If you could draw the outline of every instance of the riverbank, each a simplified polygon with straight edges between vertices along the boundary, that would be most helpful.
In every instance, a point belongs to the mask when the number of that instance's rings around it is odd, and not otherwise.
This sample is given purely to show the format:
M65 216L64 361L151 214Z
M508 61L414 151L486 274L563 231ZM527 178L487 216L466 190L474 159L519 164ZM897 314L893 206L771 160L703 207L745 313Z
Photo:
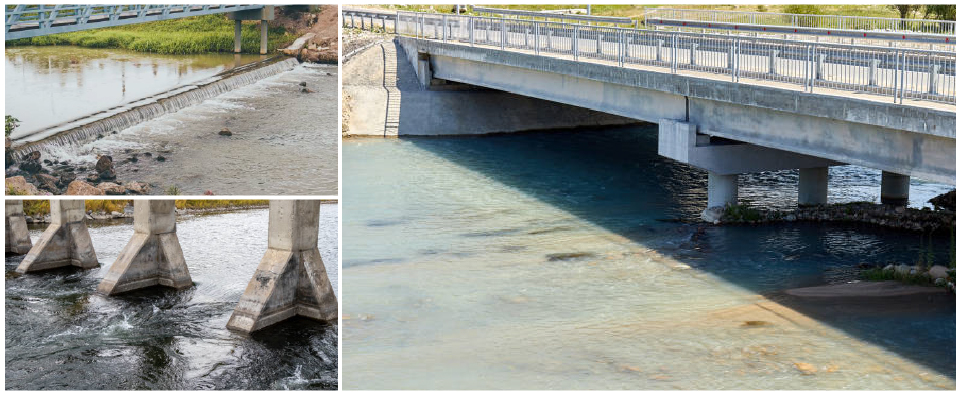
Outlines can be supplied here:
M176 210L178 216L191 215L199 215L220 213L254 209L264 209L269 207L269 200L175 200ZM88 221L109 221L128 218L133 218L133 200L85 200ZM49 205L49 200L24 200L24 213L28 224L45 224L50 222ZM323 203L336 203L336 201L323 201Z

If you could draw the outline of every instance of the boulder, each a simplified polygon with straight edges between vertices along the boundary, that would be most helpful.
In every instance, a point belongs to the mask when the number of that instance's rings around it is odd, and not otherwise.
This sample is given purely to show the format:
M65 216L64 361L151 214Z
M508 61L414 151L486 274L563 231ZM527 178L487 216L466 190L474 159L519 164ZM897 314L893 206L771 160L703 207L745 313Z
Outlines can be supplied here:
M143 195L148 194L150 189L149 185L145 183L135 182L127 182L126 185L126 189L128 193L138 195Z
M100 189L84 181L79 180L75 180L69 184L65 193L67 195L76 195L89 196L104 195L105 193Z
M91 183L97 183L100 181L100 177L99 175L95 173L90 173L86 178L87 182Z
M101 155L98 159L95 169L100 179L105 180L112 180L116 179L113 161L111 156L107 155Z
M13 177L5 178L6 193L11 194L9 193L20 195L37 195L39 192L37 188L32 184L28 183L23 176L17 176Z
M105 182L98 185L97 186L98 189L102 190L104 194L109 195L122 195L126 193L126 189L124 186L109 182Z
M64 187L68 186L72 181L76 180L76 174L72 172L64 172L60 174L59 184L58 184L61 188Z
M59 179L57 177L47 174L40 173L35 176L35 177L40 187L44 188L54 193L59 193L59 189L58 184Z
M20 170L25 172L29 174L34 174L39 173L42 167L40 160L41 155L39 151L33 151L19 163Z
M221 136L232 136L232 132L227 128L223 128L218 134Z
M715 224L719 223L722 218L724 214L725 208L717 206L718 207L711 207L704 210L701 215L701 218L703 221Z
M947 282L948 281L944 278L937 278L934 280L934 284L937 286L945 286Z
M950 269L944 266L940 265L934 265L929 269L929 273L932 278L937 279L944 278L948 278L948 272Z

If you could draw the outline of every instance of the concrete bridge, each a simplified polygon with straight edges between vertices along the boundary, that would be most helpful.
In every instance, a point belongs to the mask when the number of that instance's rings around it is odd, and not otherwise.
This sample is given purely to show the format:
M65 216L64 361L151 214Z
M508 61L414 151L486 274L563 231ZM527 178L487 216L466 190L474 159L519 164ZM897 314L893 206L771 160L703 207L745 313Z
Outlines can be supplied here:
M320 200L273 200L269 207L268 248L227 324L228 328L247 333L255 331L297 315L323 321L336 321L338 314L338 302L325 270L318 246ZM97 292L110 295L156 286L163 286L179 289L194 286L176 232L175 200L135 200L134 205L134 234L97 288ZM30 241L21 200L5 200L6 233L5 253L27 254L16 270L21 274L72 266L87 269L100 266L85 221L84 200L51 200L51 223L35 244Z
M267 54L267 21L274 19L274 5L83 5L22 5L6 6L5 13L5 40L10 40L124 25L190 17L204 15L226 13L229 19L235 20L234 52L239 53L241 42L241 21L246 20L260 20L260 54Z
M470 84L659 124L659 154L709 171L709 208L737 202L737 174L773 170L800 169L799 204L826 204L828 166L852 164L883 170L881 201L900 204L907 202L911 176L955 185L955 54L948 52L830 44L751 37L625 29L528 20L398 12L395 17L399 43L414 66L423 89L434 89L453 83ZM495 108L473 109L495 113Z

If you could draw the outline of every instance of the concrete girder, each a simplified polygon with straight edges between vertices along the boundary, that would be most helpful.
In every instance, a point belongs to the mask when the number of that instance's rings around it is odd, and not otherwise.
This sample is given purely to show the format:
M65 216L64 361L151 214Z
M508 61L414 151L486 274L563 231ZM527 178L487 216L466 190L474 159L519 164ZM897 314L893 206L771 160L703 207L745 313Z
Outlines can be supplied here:
M137 200L134 204L134 235L121 252L97 288L100 293L111 295L157 285L161 285L178 289L189 287L193 285L176 232L175 200Z
M32 247L16 270L20 273L24 273L70 266L75 266L85 269L96 267L99 265L93 245L85 221L85 205L83 200L50 200L51 223L41 236L37 243Z
M337 299L325 270L317 244L318 239L320 202L313 200L272 200L270 203L268 249L227 324L229 329L250 333L297 315L324 321L333 321L337 319L338 311Z

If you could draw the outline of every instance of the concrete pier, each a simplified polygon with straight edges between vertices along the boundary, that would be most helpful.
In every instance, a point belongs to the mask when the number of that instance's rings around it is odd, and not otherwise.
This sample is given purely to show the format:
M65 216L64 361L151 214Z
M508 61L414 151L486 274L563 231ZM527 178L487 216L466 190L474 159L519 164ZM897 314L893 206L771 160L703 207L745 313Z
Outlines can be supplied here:
M829 167L817 167L813 168L799 169L798 196L798 205L802 206L813 205L822 205L827 203L828 189L828 183Z
M241 53L242 34L241 33L242 24L242 20L235 20L234 53Z
M267 5L260 9L231 12L227 14L228 19L235 21L235 41L234 52L239 54L241 45L241 21L246 20L252 20L259 21L260 33L260 55L267 54L267 46L268 42L267 37L268 26L267 21L275 19L275 6L271 5Z
M227 324L227 328L249 333L297 315L319 320L331 321L337 319L338 309L337 300L323 264L317 245L319 226L320 201L308 200L271 200L269 210L268 249Z
M738 201L738 174L725 174L723 175L712 172L708 172L708 203L707 208L716 207L722 207L728 205L735 205Z
M909 196L910 176L884 171L881 176L881 203L886 204L902 206L906 206L909 200Z
M259 24L260 26L260 54L263 55L267 54L268 50L268 27L267 20L261 20Z
M176 232L175 200L137 200L134 204L134 235L122 251L98 287L98 292L111 295L157 285L161 285L178 289L190 287L193 283L186 265Z
M5 252L20 255L25 254L32 248L32 244L26 222L21 200L5 200Z
M20 273L24 273L70 266L75 266L86 269L95 267L99 264L84 220L85 214L85 205L83 200L50 200L51 224L43 233L37 243L30 250L16 270Z

